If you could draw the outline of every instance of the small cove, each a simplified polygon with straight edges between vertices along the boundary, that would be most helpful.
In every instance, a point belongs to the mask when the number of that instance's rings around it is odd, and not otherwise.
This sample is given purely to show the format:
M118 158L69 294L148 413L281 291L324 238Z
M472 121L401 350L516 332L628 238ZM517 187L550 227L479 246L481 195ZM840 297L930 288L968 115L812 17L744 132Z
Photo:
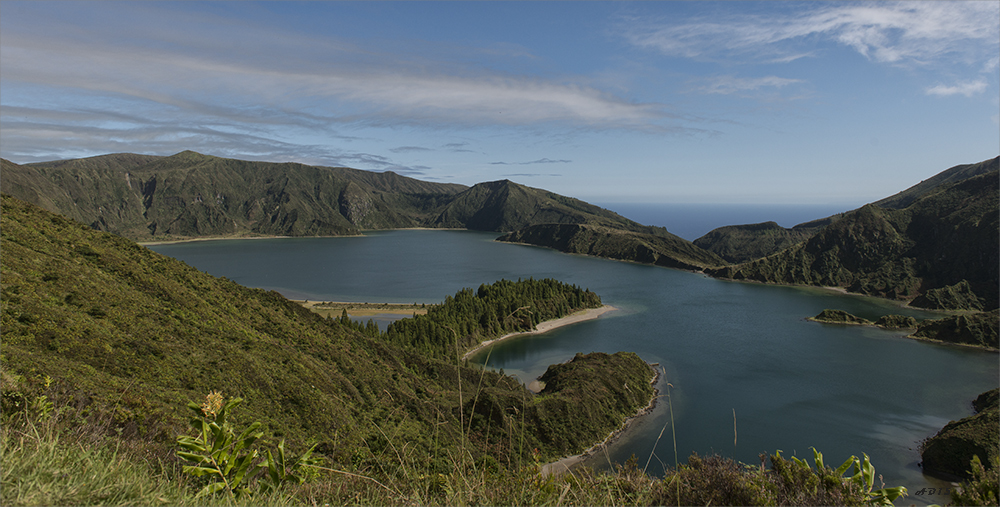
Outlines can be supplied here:
M182 260L202 270L250 286L277 290L289 298L334 301L436 303L462 289L506 278L553 278L595 291L618 311L543 334L511 338L472 358L498 369L529 383L551 364L565 361L577 352L633 350L648 362L660 364L670 388L670 404L662 398L655 409L588 464L595 466L624 461L633 453L643 465L652 453L650 472L675 461L669 426L657 443L656 439L673 414L679 461L684 462L692 451L704 454L715 452L755 465L761 452L810 457L813 445L838 464L852 454L868 453L887 485L905 485L912 491L942 485L924 477L917 466L919 442L949 421L972 414L970 403L977 394L998 385L997 355L905 339L901 333L872 328L826 325L804 320L826 308L837 308L869 319L890 312L925 318L934 314L899 307L892 302L812 288L784 287L722 281L694 273L566 254L540 248L493 242L497 234L466 231L402 231L373 232L363 237L217 241L149 246L154 250ZM944 502L948 498L909 496L907 503Z

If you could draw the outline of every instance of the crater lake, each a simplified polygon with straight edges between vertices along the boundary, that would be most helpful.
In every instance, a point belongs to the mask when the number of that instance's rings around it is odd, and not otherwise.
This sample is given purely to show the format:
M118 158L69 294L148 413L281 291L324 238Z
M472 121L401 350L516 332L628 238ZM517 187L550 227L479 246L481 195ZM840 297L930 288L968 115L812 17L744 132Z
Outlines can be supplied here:
M599 469L635 456L639 465L658 475L663 467L685 462L691 453L725 455L758 466L761 452L812 459L812 446L824 453L827 463L836 466L852 455L867 453L887 486L905 485L911 492L905 503L947 503L947 495L913 495L922 488L948 488L949 484L922 475L918 444L949 422L972 414L971 401L980 393L998 386L998 354L907 339L904 333L868 327L827 325L804 320L829 307L870 319L892 313L932 319L941 315L907 308L890 301L815 288L776 286L718 280L697 273L561 253L543 248L494 242L497 233L445 230L372 231L361 237L226 240L150 245L151 250L179 259L214 276L223 276L246 286L275 290L289 298L328 301L438 303L463 288L503 279L552 278L594 291L617 311L547 333L510 339L482 351L472 359L529 383L551 364L567 361L577 353L632 351L661 369L659 401L652 413L638 419L620 438L584 463Z

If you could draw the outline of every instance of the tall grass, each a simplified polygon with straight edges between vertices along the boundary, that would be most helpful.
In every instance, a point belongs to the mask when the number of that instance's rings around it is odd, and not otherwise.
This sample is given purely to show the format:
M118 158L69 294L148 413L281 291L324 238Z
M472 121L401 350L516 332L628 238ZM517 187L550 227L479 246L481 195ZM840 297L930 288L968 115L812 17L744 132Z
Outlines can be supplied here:
M156 452L154 443L122 438L106 426L65 417L41 397L24 410L3 416L0 444L3 462L0 504L5 506L34 505L278 505L381 505L539 505L551 506L600 505L801 505L864 504L869 500L862 490L819 462L815 470L797 460L786 460L777 454L771 456L771 470L742 464L727 458L690 456L686 464L677 464L661 478L651 477L632 459L603 473L584 468L557 475L544 474L536 453L534 461L511 467L489 460L474 460L464 445L443 449L449 465L445 472L433 473L428 456L394 434L382 434L390 444L379 457L356 468L340 469L329 463L315 467L319 475L313 481L267 493L257 486L238 498L218 494L197 498L196 494L206 483L182 473L172 453ZM517 426L512 415L510 432L505 443L511 447L520 446Z

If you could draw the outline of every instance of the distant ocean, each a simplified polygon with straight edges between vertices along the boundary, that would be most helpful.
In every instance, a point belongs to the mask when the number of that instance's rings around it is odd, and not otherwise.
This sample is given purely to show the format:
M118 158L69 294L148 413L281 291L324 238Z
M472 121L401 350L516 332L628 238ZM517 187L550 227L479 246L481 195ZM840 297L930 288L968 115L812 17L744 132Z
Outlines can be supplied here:
M833 204L799 205L777 204L682 204L616 203L607 202L595 204L642 224L664 227L670 232L691 242L716 228L728 225L750 224L773 221L784 227L792 227L799 224L858 208L862 204Z

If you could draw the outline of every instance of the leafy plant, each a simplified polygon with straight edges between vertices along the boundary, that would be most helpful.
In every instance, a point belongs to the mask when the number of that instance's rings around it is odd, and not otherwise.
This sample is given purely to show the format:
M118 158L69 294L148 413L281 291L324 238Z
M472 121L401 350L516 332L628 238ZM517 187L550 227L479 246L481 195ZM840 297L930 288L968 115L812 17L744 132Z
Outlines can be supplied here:
M317 465L322 461L320 457L312 455L315 445L311 447L301 455L293 458L286 455L284 438L277 447L277 459L268 449L266 462L267 474L267 479L264 483L265 492L277 489L286 482L294 482L300 484L317 475Z
M191 418L190 424L196 432L195 436L182 435L176 440L181 449L176 455L195 465L184 466L183 472L195 476L206 476L214 480L200 490L196 497L201 497L225 490L232 499L249 492L248 482L260 469L267 469L263 488L265 492L275 491L288 482L300 484L317 475L317 467L322 458L312 455L315 445L299 456L293 457L286 452L284 439L277 445L276 454L267 449L264 463L254 463L261 453L253 445L263 434L260 422L255 422L242 431L238 436L229 420L232 409L242 403L243 398L232 398L225 402L220 392L212 391L201 405L192 402L187 406L198 415Z
M207 476L216 478L217 482L211 482L199 491L198 497L224 490L235 500L236 495L247 492L244 481L248 476L252 476L257 469L253 462L258 457L258 451L249 447L264 434L257 429L262 425L258 422L253 423L237 436L228 418L231 410L242 402L243 398L232 398L224 403L221 393L214 391L207 396L204 404L189 403L188 407L198 414L190 419L190 425L196 432L196 436L180 435L176 443L185 450L177 451L177 455L183 459L194 464L183 467L183 472L196 476Z
M1000 505L1000 457L994 457L992 461L992 467L988 469L984 466L978 455L974 455L970 463L970 471L971 479L962 482L961 486L952 491L951 500L954 505Z
M867 454L863 454L863 459L851 456L833 472L834 476L840 477L852 467L854 474L846 479L862 490L866 496L869 504L887 506L892 506L894 500L907 495L907 489L903 486L888 488L883 488L873 491L875 474L875 470ZM823 473L826 469L823 460L823 455L813 447L815 465L818 472ZM806 461L793 456L792 461L807 470L811 468ZM776 452L779 457L781 451Z

